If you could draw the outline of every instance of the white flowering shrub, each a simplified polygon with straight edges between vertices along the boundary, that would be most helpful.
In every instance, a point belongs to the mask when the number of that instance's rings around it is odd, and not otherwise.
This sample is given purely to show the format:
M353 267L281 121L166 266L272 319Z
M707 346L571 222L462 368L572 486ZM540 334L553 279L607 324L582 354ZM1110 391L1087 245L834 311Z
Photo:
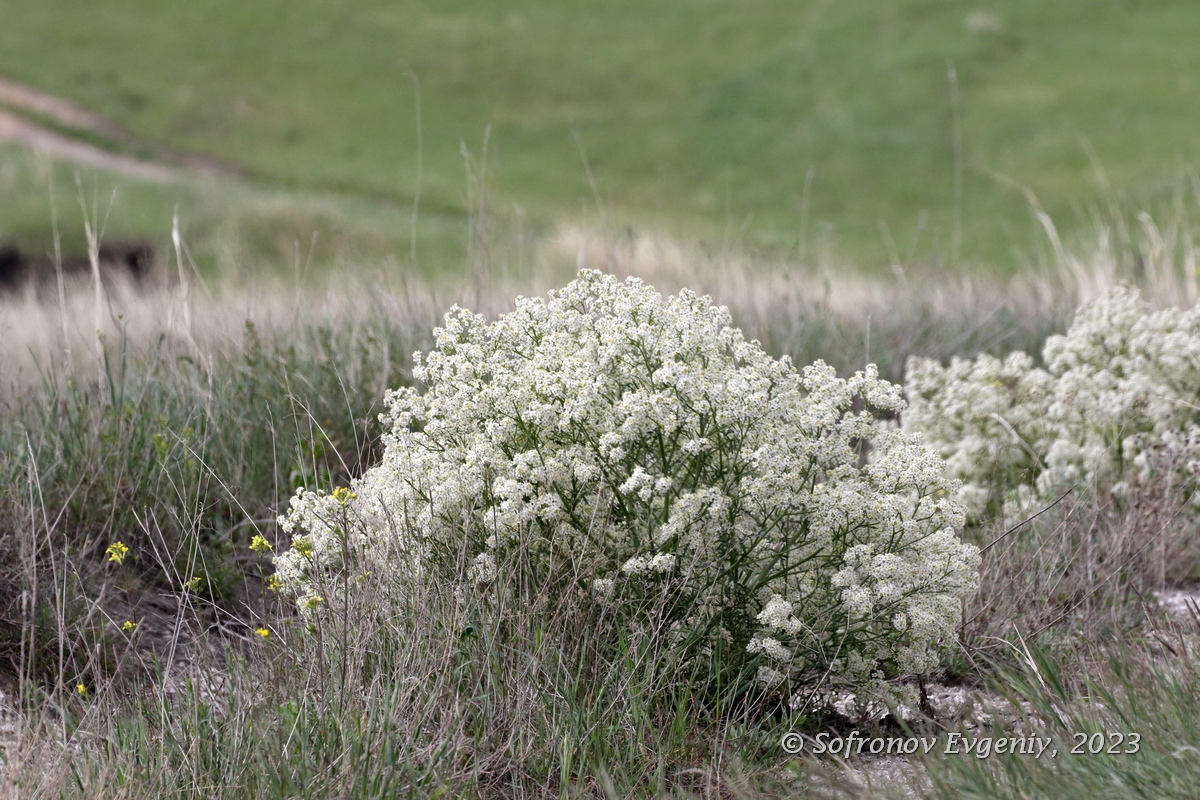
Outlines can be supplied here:
M885 682L932 670L958 627L962 599L977 585L978 552L958 538L964 515L940 458L915 435L877 418L876 411L898 412L905 406L900 388L879 379L873 367L845 381L820 361L798 373L787 358L774 360L732 326L728 311L688 291L666 298L641 282L586 272L547 299L520 299L515 310L492 323L457 307L448 313L430 354L416 354L414 375L424 386L389 392L383 460L340 496L299 491L281 525L296 535L292 549L276 559L279 579L304 608L322 608L335 576L353 574L384 582L451 581L482 598L535 585L542 592L588 591L606 624L668 631L664 643L685 658L707 657L715 667L787 687L799 701L828 684L885 692Z
M962 497L975 515L1007 502L1026 509L1031 499L1045 500L1074 485L1112 489L1120 496L1131 480L1144 483L1157 478L1181 485L1193 483L1200 471L1200 309L1169 309L1152 313L1134 289L1117 288L1079 309L1066 335L1049 337L1043 351L1045 368L1035 367L1032 358L1018 351L1001 361L991 356L953 360L948 367L920 357L909 360L905 382L910 406L904 415L904 429L922 432L946 460L951 473L963 481Z

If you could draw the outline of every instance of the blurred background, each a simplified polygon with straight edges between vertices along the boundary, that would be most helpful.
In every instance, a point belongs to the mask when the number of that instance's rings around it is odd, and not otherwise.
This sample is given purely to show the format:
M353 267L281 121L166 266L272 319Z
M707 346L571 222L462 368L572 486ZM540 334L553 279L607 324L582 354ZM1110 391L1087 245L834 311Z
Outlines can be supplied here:
M1185 0L1017 0L980 4L930 0L766 0L554 1L234 0L2 0L0 20L0 243L45 255L58 235L65 251L83 251L85 216L111 241L149 241L162 262L177 212L184 246L200 275L309 274L340 265L456 282L483 269L519 275L552 262L579 265L581 236L618 241L651 237L798 269L875 273L920 270L1006 277L1043 261L1058 248L1100 248L1138 265L1153 237L1186 236L1200 198L1200 8Z

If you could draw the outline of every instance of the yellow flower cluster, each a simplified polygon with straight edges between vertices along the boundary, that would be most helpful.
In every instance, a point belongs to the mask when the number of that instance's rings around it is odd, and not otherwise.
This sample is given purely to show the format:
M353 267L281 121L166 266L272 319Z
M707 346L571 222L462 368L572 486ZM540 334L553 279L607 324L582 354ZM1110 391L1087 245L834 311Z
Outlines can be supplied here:
M129 548L122 541L115 541L110 544L106 550L106 554L108 557L108 561L121 565L129 552Z

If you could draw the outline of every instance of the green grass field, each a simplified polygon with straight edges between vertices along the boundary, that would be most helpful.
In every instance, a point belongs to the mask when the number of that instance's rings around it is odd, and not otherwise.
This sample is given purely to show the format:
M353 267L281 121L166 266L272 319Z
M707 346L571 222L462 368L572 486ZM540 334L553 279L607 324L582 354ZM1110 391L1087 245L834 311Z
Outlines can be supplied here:
M1021 266L1035 237L1026 190L1067 230L1106 214L1113 199L1155 211L1171 206L1200 150L1199 16L1190 2L1087 0L1054 3L1018 0L990 8L924 0L885 3L777 0L595 4L533 0L501 6L476 0L402 4L365 0L342 3L96 2L10 0L0 30L0 74L63 96L116 121L151 146L202 154L238 166L257 183L409 208L421 177L421 213L461 220L468 196L462 148L481 158L486 140L498 208L548 226L564 219L661 227L686 236L786 251L802 243L810 255L818 246L867 268L895 262ZM5 213L3 235L44 233L46 222Z
M178 208L182 235L199 270L208 278L240 280L250 275L291 275L348 266L354 270L385 268L403 261L406 268L411 259L414 233L419 243L418 263L438 270L458 278L466 267L468 229L465 214L423 210L414 221L411 206L344 193L322 192L233 179L157 183L34 156L22 146L0 145L0 194L10 201L0 205L0 243L14 240L31 252L50 251L55 215L64 251L81 255L86 249L85 218L107 229L105 239L142 239L154 241L163 259L170 255L172 217Z

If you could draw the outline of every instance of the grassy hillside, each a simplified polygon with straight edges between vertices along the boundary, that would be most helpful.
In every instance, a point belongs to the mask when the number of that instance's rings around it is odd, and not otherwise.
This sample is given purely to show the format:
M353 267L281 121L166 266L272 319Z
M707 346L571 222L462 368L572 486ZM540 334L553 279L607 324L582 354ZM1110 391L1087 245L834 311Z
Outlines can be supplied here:
M33 254L50 251L53 219L57 218L64 253L82 255L86 248L85 215L105 230L105 240L134 239L153 241L163 259L172 250L170 237L173 213L179 209L181 229L190 254L203 275L230 278L263 271L294 276L308 269L322 270L347 264L360 268L385 268L411 259L413 232L419 241L418 264L445 270L455 279L466 269L467 227L463 211L444 213L423 209L414 221L410 205L344 193L321 192L239 180L184 180L160 183L46 159L14 144L0 147L0 242L12 241Z
M818 0L667 0L657 3L526 0L500 5L473 0L397 3L382 0L238 2L7 0L0 29L0 73L67 97L114 119L147 142L229 161L266 183L408 204L417 188L418 156L423 158L422 209L432 214L462 214L468 192L461 147L480 155L489 125L488 156L503 203L544 221L574 215L595 203L581 154L586 155L610 220L660 224L714 239L744 235L755 244L828 246L862 264L962 260L1012 265L1032 240L1026 188L1059 220L1069 223L1113 196L1152 208L1171 201L1177 179L1199 155L1200 15L1184 0L1014 0L988 8L928 0L835 3Z

